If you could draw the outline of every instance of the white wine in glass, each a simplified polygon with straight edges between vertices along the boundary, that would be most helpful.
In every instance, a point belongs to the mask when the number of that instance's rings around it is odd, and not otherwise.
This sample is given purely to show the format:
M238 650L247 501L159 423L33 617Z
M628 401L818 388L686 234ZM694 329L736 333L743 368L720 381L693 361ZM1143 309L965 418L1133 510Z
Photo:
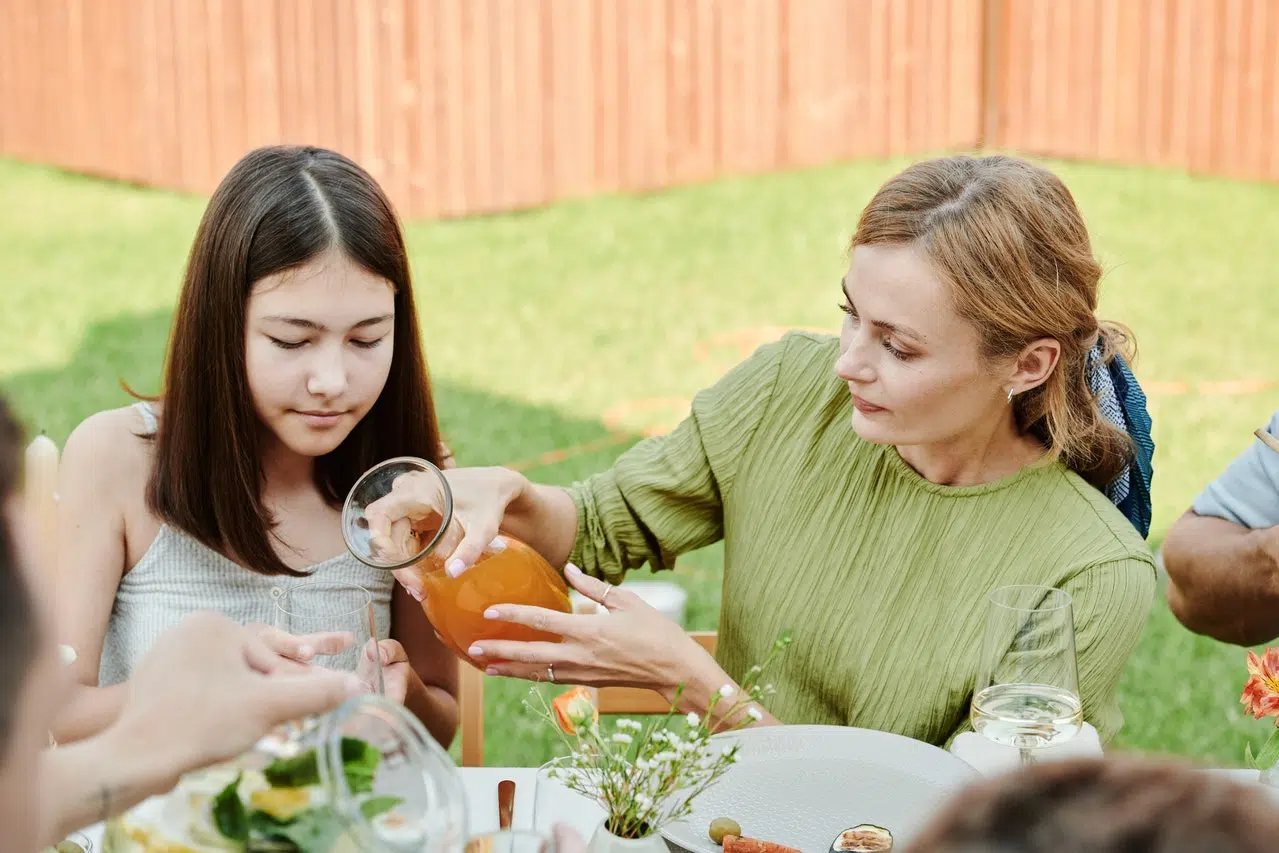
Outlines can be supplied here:
M991 593L979 675L975 687L970 716L975 732L997 743L1018 748L1022 765L1031 763L1033 749L1063 742L1077 734L1082 727L1083 717L1078 687L1072 603L1068 592L1043 586L1005 586Z

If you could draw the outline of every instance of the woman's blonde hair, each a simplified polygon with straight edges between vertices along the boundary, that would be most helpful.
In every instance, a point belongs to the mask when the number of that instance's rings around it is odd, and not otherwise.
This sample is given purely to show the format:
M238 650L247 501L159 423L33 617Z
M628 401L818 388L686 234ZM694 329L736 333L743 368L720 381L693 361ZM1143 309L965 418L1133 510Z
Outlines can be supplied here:
M1052 172L1017 158L994 154L986 157L954 156L917 163L885 183L864 210L850 246L885 244L918 246L951 289L955 310L976 328L984 356L993 360L1015 357L1030 341L1052 337L1062 346L1059 365L1042 385L1014 397L1014 411L1019 427L1045 443L1051 459L1059 459L1099 489L1112 482L1134 455L1129 435L1103 418L1088 381L1088 352L1101 339L1103 364L1119 353L1132 357L1132 334L1123 326L1096 319L1098 284L1102 270L1092 251L1086 226L1070 192Z

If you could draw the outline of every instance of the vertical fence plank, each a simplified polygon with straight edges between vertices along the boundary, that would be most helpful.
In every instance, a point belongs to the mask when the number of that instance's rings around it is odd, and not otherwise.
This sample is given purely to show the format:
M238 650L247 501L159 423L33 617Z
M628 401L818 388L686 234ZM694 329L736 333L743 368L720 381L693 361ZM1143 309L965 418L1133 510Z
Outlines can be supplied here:
M1262 101L1265 113L1269 114L1269 127L1263 126L1263 146L1269 153L1269 170L1257 176L1273 180L1279 180L1279 10L1272 6L1268 18L1265 78L1266 82L1262 89Z
M1241 176L1253 175L1265 170L1261 161L1264 154L1260 146L1262 136L1264 68L1269 9L1269 3L1253 3L1246 0L1237 0L1232 4L1236 20L1243 19L1243 25L1236 23L1240 39L1241 61L1237 108L1239 117L1237 165Z
M409 192L404 215L433 216L439 213L439 156L436 132L437 118L436 112L439 95L436 77L437 59L435 44L438 13L433 0L411 0L406 26L413 28L413 50L407 52L408 70L414 93L413 106L408 124L408 174Z
M991 144L997 144L1003 119L1003 110L997 97L999 88L992 89L997 99L989 102L983 88L986 84L984 51L991 50L991 67L994 74L1003 75L1006 67L1007 47L1005 32L1006 13L1004 0L989 0L998 5L999 25L993 33L994 43L985 45L986 9L982 0L967 0L952 7L945 36L947 61L943 68L946 78L940 82L947 107L947 118L941 137L942 147L975 148L985 133L983 111L988 102L994 107ZM1002 85L1002 75L991 83L995 86Z
M178 186L187 190L208 191L217 181L212 156L211 97L209 85L209 50L207 17L200 7L185 2L173 2L173 35L175 62L173 86L176 131L181 139L178 155Z

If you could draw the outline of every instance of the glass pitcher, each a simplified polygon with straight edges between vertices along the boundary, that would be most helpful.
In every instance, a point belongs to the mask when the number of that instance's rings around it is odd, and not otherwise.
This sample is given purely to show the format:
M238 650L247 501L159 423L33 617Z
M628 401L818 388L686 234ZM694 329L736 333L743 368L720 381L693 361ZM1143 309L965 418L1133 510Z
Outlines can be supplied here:
M559 636L517 625L483 618L484 611L495 604L522 604L570 613L571 603L564 577L527 544L504 534L489 544L474 565L455 579L444 570L445 563L465 534L453 511L453 495L444 474L427 460L401 456L382 463L366 472L349 492L342 513L343 536L351 553L368 566L388 570L410 568L418 574L426 593L423 607L433 627L457 656L475 665L466 652L476 641L498 639L559 642ZM405 476L421 478L428 505L415 519L396 522L388 541L374 541L364 514L365 507L388 494L398 478Z
M467 821L465 791L453 761L411 713L381 696L365 695L351 699L331 714L286 726L261 741L255 749L232 762L185 776L171 793L150 799L105 825L103 853L168 853L174 850L233 850L329 853L460 853L465 849Z

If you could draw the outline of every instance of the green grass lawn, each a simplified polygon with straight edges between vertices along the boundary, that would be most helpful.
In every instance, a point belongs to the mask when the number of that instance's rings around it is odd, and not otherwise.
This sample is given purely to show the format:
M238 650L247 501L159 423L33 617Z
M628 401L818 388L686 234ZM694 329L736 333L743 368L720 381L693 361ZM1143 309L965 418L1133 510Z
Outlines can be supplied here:
M587 451L527 470L534 479L563 484L608 464L630 441L607 442L611 427L633 435L679 416L679 402L718 377L744 354L734 341L755 339L761 327L835 327L845 244L864 202L904 161L876 161L718 183L639 197L605 197L517 215L407 226L427 349L437 386L441 420L462 464L532 462L556 448L587 446ZM1155 544L1198 489L1232 458L1279 403L1279 393L1229 395L1196 385L1229 380L1279 380L1273 324L1279 304L1271 247L1279 233L1279 187L1205 179L1147 170L1055 163L1077 196L1107 269L1102 314L1129 323L1142 347L1137 372L1145 383L1185 383L1189 393L1152 395L1157 450L1153 539ZM142 391L155 391L182 266L204 199L119 185L0 160L0 384L15 396L30 428L62 441L77 422L95 410L127 403L120 378ZM1238 762L1247 741L1259 746L1267 727L1242 715L1237 699L1244 679L1243 650L1190 635L1158 603L1123 682L1124 748ZM548 756L549 733L518 705L525 685L490 680L487 695L488 764L531 765ZM719 600L720 550L712 548L684 559L674 578L690 590L689 628L714 628Z

